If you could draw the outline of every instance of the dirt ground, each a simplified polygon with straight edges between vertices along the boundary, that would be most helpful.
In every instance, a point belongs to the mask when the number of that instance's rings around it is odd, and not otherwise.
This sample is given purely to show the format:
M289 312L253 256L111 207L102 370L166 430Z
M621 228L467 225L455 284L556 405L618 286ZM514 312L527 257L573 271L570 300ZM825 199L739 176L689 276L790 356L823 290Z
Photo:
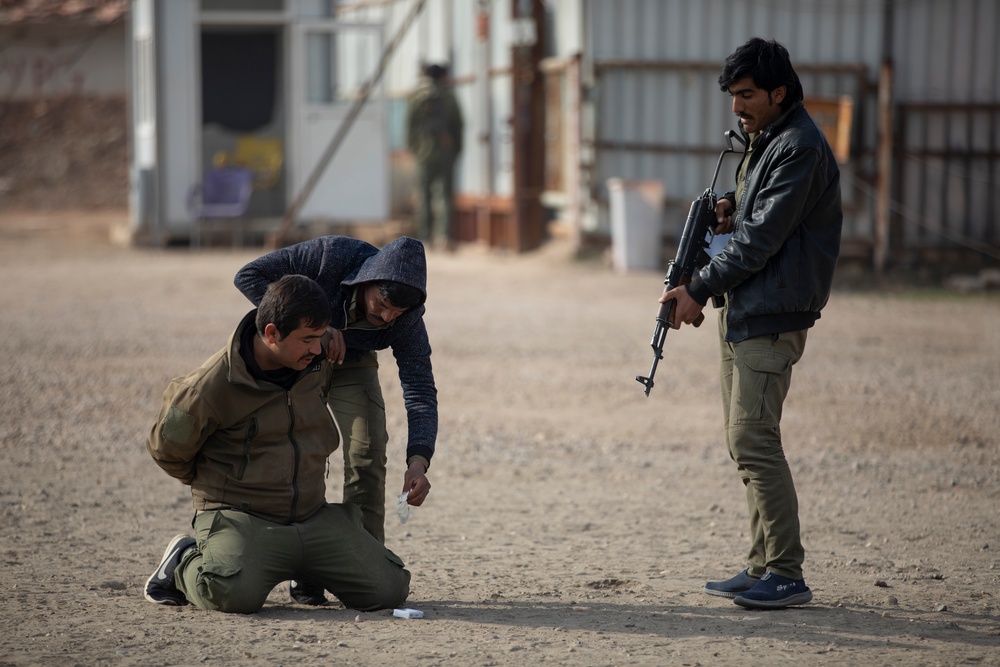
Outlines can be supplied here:
M386 540L414 573L410 606L426 612L421 620L291 604L285 585L275 589L261 613L245 616L155 606L140 592L169 538L190 526L189 492L153 465L143 445L168 379L191 370L221 346L249 305L231 284L235 271L262 251L126 249L107 243L107 230L122 214L93 211L82 215L8 213L0 217L0 586L0 665L691 665L1000 665L1000 297L911 291L836 291L796 370L784 420L784 439L799 491L808 581L817 599L806 607L755 613L700 592L706 579L726 577L742 569L747 540L743 492L721 440L713 327L672 332L650 398L633 378L650 367L649 339L662 280L658 273L615 275L603 261L574 262L558 242L526 257L498 256L471 249L430 256L428 320L441 407L441 434L430 476L434 490L403 527L389 515ZM392 356L382 355L390 431L390 496L401 483L406 425ZM339 499L339 461L333 461L328 497Z

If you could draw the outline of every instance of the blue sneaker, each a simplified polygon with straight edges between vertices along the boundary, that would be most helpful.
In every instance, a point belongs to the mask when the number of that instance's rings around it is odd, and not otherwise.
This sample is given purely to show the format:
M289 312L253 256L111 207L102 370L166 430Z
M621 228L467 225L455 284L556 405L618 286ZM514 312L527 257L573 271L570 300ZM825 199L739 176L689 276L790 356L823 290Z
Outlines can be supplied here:
M813 599L812 591L806 586L804 579L792 579L775 574L768 571L751 589L741 593L734 598L734 603L745 608L758 609L780 609L790 606L806 604Z
M750 590L760 579L749 574L749 567L735 576L725 581L713 581L707 582L703 590L707 594L729 598L733 598L743 592Z
M176 588L174 577L175 571L186 551L195 546L196 540L186 535L181 534L174 537L165 550L159 566L146 582L144 596L147 600L159 604L177 606L181 606L189 604L183 593Z

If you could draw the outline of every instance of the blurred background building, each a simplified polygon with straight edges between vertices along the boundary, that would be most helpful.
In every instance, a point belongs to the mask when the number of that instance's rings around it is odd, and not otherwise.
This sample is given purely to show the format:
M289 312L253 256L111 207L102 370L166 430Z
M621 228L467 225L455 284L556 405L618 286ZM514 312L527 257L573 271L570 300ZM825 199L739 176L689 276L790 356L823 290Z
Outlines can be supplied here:
M327 231L411 233L413 164L405 149L405 102L424 63L448 63L464 114L466 136L457 174L457 240L515 252L531 251L553 235L567 236L581 249L611 242L614 212L607 182L659 185L643 224L653 224L667 256L690 204L710 183L726 130L736 127L728 99L715 82L723 58L751 36L772 37L787 45L804 85L809 109L827 133L842 163L846 254L880 269L923 265L994 266L1000 264L1000 229L992 202L1000 182L1000 5L994 0L139 0L0 0L0 104L4 108L71 97L127 98L127 192L134 243L185 243L198 223L190 197L214 169L244 166L253 172L253 186L238 219L250 238L280 241ZM0 195L18 187L0 160ZM717 190L728 189L736 160L724 165ZM0 117L0 143L9 116Z

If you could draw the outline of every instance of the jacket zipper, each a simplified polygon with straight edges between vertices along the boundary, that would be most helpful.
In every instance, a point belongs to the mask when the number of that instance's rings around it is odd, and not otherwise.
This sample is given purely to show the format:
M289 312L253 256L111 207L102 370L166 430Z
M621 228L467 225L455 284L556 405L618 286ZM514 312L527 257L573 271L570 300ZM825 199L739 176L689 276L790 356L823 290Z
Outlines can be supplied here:
M243 480L248 465L250 461L251 446L253 439L256 435L258 430L258 425L256 417L251 417L247 430L244 443L244 456L237 475L237 479Z
M294 520L296 513L297 503L299 495L298 479L299 463L299 447L294 435L294 425L295 417L291 391L287 391L287 403L289 418L289 427L288 431L289 439L292 445L293 451L292 502L290 510L290 520Z
M734 226L734 230L741 225L746 216L745 215L745 210L744 206L747 195L748 186L750 174L750 166L748 165L746 174L743 181L743 187L741 193L740 200L738 204L738 217Z
M749 182L754 165L752 165L754 154L759 147L760 142L758 141L756 146L752 146L748 136L748 150L745 152L738 169L742 169L744 160L746 163L746 169L743 179L743 187L740 196L740 200L737 205L738 216L734 223L734 230L740 226L747 216L745 208Z

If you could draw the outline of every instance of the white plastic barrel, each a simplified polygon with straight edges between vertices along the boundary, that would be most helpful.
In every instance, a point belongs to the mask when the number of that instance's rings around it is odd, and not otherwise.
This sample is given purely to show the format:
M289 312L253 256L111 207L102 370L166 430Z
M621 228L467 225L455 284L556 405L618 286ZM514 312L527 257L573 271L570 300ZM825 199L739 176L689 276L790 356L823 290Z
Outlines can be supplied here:
M616 177L607 181L610 198L610 209L612 245L612 263L615 270L619 272L638 270L657 270L661 268L662 258L662 231L661 227L664 191L661 181L627 181Z

